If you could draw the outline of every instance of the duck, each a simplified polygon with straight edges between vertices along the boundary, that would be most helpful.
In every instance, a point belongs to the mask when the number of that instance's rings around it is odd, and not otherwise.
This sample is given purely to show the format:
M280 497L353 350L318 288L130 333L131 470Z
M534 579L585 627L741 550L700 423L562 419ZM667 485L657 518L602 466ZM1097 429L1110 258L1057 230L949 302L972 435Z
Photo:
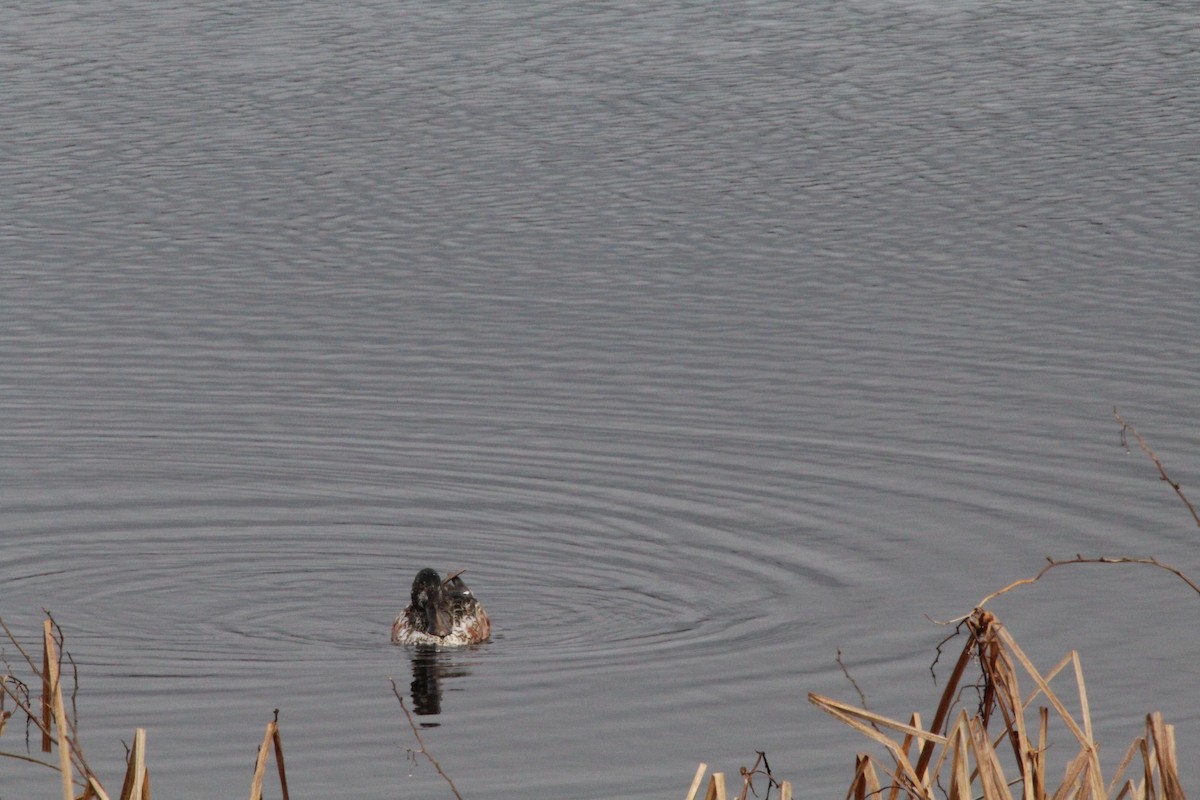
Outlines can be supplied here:
M460 576L462 571L453 573L443 580L435 569L425 568L416 573L411 590L411 602L394 621L391 633L391 641L396 644L431 646L458 646L480 643L490 638L491 624L487 613Z

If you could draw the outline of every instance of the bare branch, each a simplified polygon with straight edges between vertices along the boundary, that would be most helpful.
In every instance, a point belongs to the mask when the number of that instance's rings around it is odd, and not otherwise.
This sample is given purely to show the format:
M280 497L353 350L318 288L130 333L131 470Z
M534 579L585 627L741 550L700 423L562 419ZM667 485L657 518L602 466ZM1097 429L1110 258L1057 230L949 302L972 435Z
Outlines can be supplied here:
M1141 450L1151 459L1158 469L1161 480L1168 483L1187 507L1198 527L1200 527L1200 514L1183 492L1179 483L1171 479L1160 460L1145 440L1132 425L1125 421L1114 405L1113 412L1114 416L1121 427L1120 434L1121 445L1128 453L1129 449L1126 439L1126 431L1131 432L1135 438Z
M1086 558L1077 554L1074 558L1060 561L1047 556L1047 564L1034 577L1018 580L984 598L975 607L979 609L992 600L1020 586L1033 584L1054 568L1071 564L1095 563L1100 564L1143 564L1153 566L1171 572L1183 581L1196 593L1200 595L1200 587L1185 575L1182 571L1175 567L1159 561L1152 557L1141 558L1123 557L1104 557Z
M859 696L861 705L864 710L870 710L864 693L859 685L849 672L847 667L842 658L842 652L839 647L836 652L836 661L843 673L845 677L855 690Z
M751 792L757 798L758 794L753 785L754 776L763 775L767 781L766 789L762 800L769 800L772 787L778 788L782 791L783 787L781 782L774 777L764 751L756 751L757 758L753 765L748 769L744 766L740 768L740 774L743 780L743 790L737 800L746 800Z
M394 678L389 677L393 690L408 721L418 744L420 748L416 752L423 756L434 766L437 771L446 781L455 797L459 800L463 799L449 775L444 771L437 760L429 753L421 736L419 730L396 685Z

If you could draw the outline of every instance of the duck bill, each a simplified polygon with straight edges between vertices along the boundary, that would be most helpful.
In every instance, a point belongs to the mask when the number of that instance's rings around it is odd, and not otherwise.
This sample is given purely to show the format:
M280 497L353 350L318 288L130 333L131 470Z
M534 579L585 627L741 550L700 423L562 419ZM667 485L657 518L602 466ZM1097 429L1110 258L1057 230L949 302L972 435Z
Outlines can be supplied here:
M452 629L452 621L449 613L445 610L439 607L439 603L430 603L425 608L427 626L427 630L434 635L444 637L450 634Z

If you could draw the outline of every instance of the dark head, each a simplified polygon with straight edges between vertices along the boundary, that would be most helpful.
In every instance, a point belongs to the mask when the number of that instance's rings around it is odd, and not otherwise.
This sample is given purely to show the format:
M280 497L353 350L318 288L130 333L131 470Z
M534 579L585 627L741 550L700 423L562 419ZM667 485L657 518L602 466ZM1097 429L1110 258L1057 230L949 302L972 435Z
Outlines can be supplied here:
M411 593L412 608L424 618L426 632L443 637L451 633L452 621L449 612L450 600L445 591L439 574L431 568L426 568L419 571L413 582Z

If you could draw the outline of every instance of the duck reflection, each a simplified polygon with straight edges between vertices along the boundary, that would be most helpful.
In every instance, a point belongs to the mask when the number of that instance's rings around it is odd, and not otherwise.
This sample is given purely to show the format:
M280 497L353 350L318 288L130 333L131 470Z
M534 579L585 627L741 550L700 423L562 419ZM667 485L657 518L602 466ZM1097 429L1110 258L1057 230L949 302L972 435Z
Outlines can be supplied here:
M433 647L416 647L412 655L412 681L410 686L414 711L417 715L432 716L440 714L443 691L443 680L462 677L470 674L470 669L462 660L462 653L443 650ZM422 727L435 727L437 723L422 722Z

